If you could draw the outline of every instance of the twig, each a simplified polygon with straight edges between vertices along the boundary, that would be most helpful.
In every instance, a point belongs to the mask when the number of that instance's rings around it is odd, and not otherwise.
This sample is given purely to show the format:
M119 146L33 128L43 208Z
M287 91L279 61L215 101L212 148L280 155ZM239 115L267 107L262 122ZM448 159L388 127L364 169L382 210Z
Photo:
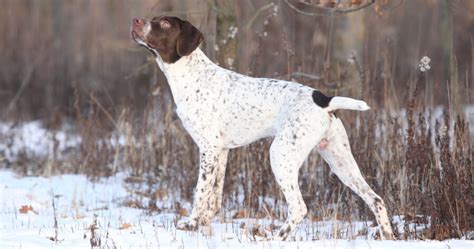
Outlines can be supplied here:
M9 104L4 115L8 114L13 108L20 97L22 93L23 93L27 86L31 81L32 76L38 64L42 61L45 56L44 52L37 57L36 58L32 64L28 67L24 77L21 83L21 85L19 89Z
M197 10L189 11L191 10L178 10L166 11L160 10L162 11L157 11L158 8L161 3L161 1L157 1L157 3L156 3L152 6L147 14L147 16L151 16L158 12L162 15L191 15L189 14L201 15L205 13L206 11L205 9Z
M307 78L313 80L319 80L324 79L321 76L317 75L310 74L302 72L294 72L285 75L281 77L283 78L287 78L288 79L292 77L302 77Z
M370 6L376 3L376 0L370 0L370 1L363 5L353 8L348 9L346 10L342 10L336 9L335 13L340 13L345 14L357 11Z
M7 108L7 113L11 111L18 99L21 95L26 87L31 81L31 78L35 69L35 65L31 65L33 66L28 67L24 77L21 83L21 85L19 89L16 94L10 102Z
M356 55L354 53L352 56L352 60L353 60L356 67L357 71L359 75L359 80L363 83L365 80L365 75L358 60L357 59Z
M249 20L244 27L244 29L249 30L253 23L262 12L273 7L275 4L272 2L259 8L255 13Z
M130 79L141 72L142 70L150 65L154 65L155 62L154 59L152 60L147 60L147 62L134 69L132 72L125 76L124 77L125 80L129 80Z
M326 14L325 13L321 13L307 12L299 9L295 6L292 4L288 2L288 0L283 1L292 9L297 12L304 15L311 16L323 16L328 15L328 13L334 11L326 8L316 7L319 9L327 11Z
M56 243L58 242L58 224L56 208L55 201L55 196L53 193L52 198L52 203L54 219L54 229L55 233L54 238L50 238Z
M352 56L352 60L354 61L354 64L359 75L359 79L360 81L361 87L359 90L359 97L365 97L367 96L362 96L363 94L363 90L365 86L364 87L365 81L365 75L363 70L358 60L357 59L355 52Z
M90 244L91 248L92 249L96 248L100 248L101 244L101 240L100 236L101 235L97 236L99 234L95 231L98 229L97 219L97 215L95 213L94 216L93 224L91 224L89 228L91 232Z
M370 0L367 3L354 8L344 9L330 8L326 8L308 4L300 1L300 3L319 9L323 12L319 13L311 12L304 11L298 8L287 0L283 0L290 8L299 13L304 15L311 16L323 16L328 15L332 13L343 14L345 14L357 11L370 6L374 4L377 0Z
M117 123L113 118L111 114L107 111L95 97L91 92L90 97L97 105L106 115L116 128L117 130L119 127Z

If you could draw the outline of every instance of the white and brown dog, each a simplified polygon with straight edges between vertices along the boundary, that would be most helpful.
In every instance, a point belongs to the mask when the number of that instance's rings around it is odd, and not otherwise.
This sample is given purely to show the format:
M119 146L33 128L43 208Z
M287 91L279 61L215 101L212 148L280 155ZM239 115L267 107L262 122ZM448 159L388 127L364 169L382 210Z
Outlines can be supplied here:
M365 102L343 97L327 97L318 90L296 83L280 80L264 78L254 78L224 69L213 63L198 47L203 40L203 34L190 23L175 17L156 17L150 20L142 19L134 19L131 28L131 36L139 44L151 51L156 57L156 62L166 77L177 107L177 114L199 148L200 152L199 176L195 193L193 209L189 220L180 224L177 229L194 230L200 226L209 224L221 205L226 162L229 149L243 146L265 137L274 137L270 150L270 158L272 170L288 204L288 218L277 234L276 239L285 239L303 219L307 212L298 183L298 171L314 146L337 176L366 202L374 214L384 238L392 240L393 234L383 200L375 193L365 181L351 152L347 135L341 121L330 112L339 109L346 109L364 111L370 109Z

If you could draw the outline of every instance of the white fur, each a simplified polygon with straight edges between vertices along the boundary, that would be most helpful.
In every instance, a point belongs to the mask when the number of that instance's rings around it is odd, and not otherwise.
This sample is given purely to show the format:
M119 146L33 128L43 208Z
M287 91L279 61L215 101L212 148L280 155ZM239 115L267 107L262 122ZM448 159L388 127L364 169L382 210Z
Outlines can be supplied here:
M145 22L145 24L143 28L144 36L145 37L147 37L151 31L151 26L150 22Z
M361 111L365 111L370 109L370 107L363 101L345 97L341 97L335 96L337 97L333 97L329 104L329 105L326 109L329 111L333 111L339 109L343 109Z
M200 225L207 225L220 207L222 199L222 192L228 149L243 146L265 137L274 137L270 152L270 159L273 172L289 206L288 219L277 234L276 239L285 239L308 212L298 185L298 171L312 149L321 143L318 150L341 180L364 199L371 208L384 234L391 237L392 232L383 202L371 189L362 176L350 150L346 133L340 120L329 112L338 109L366 110L370 109L365 102L348 98L334 97L327 108L322 108L313 101L312 94L315 89L293 82L263 78L255 78L239 74L220 67L208 59L202 51L198 48L188 56L183 57L173 64L164 63L158 55L156 62L168 80L177 108L177 113L186 129L200 148L200 168L193 209L189 221L180 225L180 229L193 229Z

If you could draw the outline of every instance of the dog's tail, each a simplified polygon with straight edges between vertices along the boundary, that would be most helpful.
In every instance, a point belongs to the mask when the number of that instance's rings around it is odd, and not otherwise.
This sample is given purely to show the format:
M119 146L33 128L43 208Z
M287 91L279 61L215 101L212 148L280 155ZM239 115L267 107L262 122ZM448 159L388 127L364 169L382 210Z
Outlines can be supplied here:
M334 111L339 109L343 109L361 111L365 111L370 109L366 102L346 97L341 97L337 96L333 97L329 97L323 94L319 90L314 90L312 97L314 102L319 106L325 109L329 112Z
M331 101L330 101L328 106L326 109L329 111L333 111L339 109L344 109L360 111L365 111L370 109L366 102L346 97L341 97L335 96L337 97L332 97Z

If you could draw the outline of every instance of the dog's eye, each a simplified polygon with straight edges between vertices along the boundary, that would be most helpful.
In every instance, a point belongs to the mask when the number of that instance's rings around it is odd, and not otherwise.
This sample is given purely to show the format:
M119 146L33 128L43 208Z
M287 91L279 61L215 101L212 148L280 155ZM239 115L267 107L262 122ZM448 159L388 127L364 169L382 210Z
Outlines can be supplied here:
M170 28L171 24L166 20L165 19L161 19L159 23L161 28L166 29Z

